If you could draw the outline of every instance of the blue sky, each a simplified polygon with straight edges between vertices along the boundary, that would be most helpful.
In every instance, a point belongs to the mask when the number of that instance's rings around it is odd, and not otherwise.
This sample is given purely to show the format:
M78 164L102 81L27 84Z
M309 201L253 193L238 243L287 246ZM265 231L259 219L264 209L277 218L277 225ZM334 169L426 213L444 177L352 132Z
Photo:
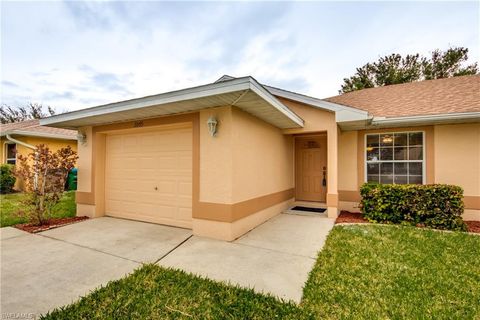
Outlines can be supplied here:
M479 2L202 2L1 2L1 102L12 105L24 105L28 102L37 102L53 106L60 110L71 110L213 82L223 74L238 76L251 75L261 82L322 98L337 94L343 78L352 75L357 67L391 53L419 53L427 55L435 48L446 49L450 46L464 46L470 48L470 62L480 61Z

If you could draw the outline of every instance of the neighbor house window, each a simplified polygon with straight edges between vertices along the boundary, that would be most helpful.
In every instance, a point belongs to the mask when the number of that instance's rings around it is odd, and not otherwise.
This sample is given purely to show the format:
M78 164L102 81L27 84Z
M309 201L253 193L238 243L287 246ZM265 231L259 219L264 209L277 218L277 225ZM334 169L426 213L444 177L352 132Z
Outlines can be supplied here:
M395 133L366 134L366 152L365 156L366 162L366 181L387 184L424 184L424 178L425 163L424 158L424 132L399 132Z
M6 163L15 165L16 163L16 144L15 144L10 143L6 144Z

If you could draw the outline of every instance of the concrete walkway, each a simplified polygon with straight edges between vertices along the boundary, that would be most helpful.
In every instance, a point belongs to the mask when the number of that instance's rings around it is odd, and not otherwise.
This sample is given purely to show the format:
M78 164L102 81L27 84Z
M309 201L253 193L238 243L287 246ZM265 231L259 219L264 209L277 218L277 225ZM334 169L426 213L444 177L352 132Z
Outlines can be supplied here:
M226 242L197 237L192 237L158 263L163 266L177 268L213 279L252 288L258 292L264 292L272 294L280 298L300 302L304 285L329 232L334 224L334 220L319 216L282 214L271 219L233 242Z
M90 291L112 280L121 278L146 262L156 262L160 265L181 269L218 280L253 288L259 292L267 292L282 298L300 302L303 286L329 231L333 226L333 220L322 217L281 214L258 227L234 242L225 242L192 236L190 230L106 217L89 220L33 235L10 227L0 229L1 239L1 314L22 313L37 316L53 309L73 302Z

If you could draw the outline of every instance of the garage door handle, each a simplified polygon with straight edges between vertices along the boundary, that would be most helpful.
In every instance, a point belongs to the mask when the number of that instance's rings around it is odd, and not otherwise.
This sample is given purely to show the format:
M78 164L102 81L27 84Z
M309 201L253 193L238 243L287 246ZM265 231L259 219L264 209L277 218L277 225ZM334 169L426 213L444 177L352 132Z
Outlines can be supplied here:
M158 187L153 188L156 190L158 190Z

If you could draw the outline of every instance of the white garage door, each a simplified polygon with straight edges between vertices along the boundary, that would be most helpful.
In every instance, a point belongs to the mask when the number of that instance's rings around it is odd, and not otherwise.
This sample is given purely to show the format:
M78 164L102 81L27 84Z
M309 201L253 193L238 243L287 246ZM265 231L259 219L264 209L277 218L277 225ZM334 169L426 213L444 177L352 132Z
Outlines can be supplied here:
M191 228L192 218L192 131L191 126L165 126L158 130L147 132L134 132L126 134L117 134L107 135L106 140L105 197L105 210L107 215L112 216L189 228Z

